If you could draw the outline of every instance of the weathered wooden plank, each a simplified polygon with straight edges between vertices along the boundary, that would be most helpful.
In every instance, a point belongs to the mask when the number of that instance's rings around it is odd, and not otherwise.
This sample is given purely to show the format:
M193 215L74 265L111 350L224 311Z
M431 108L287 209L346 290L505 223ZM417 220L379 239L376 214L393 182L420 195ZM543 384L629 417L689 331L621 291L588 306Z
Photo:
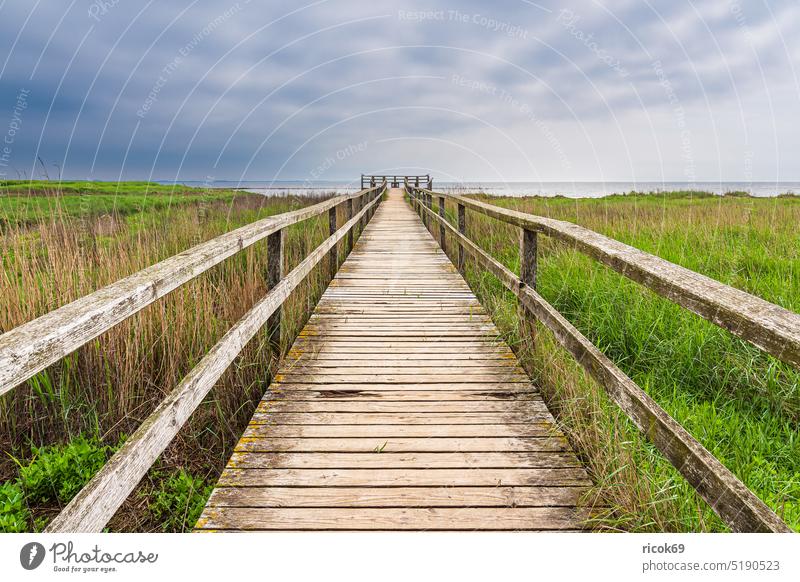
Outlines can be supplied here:
M498 392L503 394L511 392L517 392L526 393L535 391L529 382L483 383L445 383L436 383L432 382L420 383L377 383L367 382L365 383L338 383L334 385L329 385L329 390L338 392L351 391L361 392L366 391L373 392L407 390L446 391L460 390L485 393ZM288 383L273 384L271 388L273 392L283 392L288 390L299 391L318 391L326 384L292 382Z
M563 507L523 507L498 510L493 508L261 508L208 508L196 525L197 529L226 530L306 530L311 529L334 530L543 530L579 530L590 517L589 510Z
M345 350L352 353L366 352L373 353L379 351L395 353L441 353L506 354L512 353L506 344L495 341L438 341L429 338L424 341L387 341L379 339L375 341L362 341L351 339L338 339L306 337L298 339L292 348L300 351L315 350Z
M375 341L436 341L459 342L463 341L476 342L483 340L492 341L498 338L497 332L478 329L474 330L462 329L449 330L445 329L428 329L406 330L400 329L394 330L370 329L366 328L319 330L313 329L304 329L300 334L300 339L320 337L331 340L353 338Z
M325 438L342 437L376 438L380 439L396 437L487 437L562 436L552 423L531 423L522 425L504 424L454 425L319 425L266 425L250 424L243 434L247 437L288 437L297 438L321 437Z
M302 370L306 373L317 372L325 372L341 374L361 373L366 369L375 370L377 360L388 365L380 367L382 372L391 373L401 373L416 369L424 371L445 370L462 370L466 368L484 371L489 374L493 369L514 370L520 369L516 363L508 358L485 359L465 358L456 360L427 358L423 360L386 358L382 360L372 359L362 359L356 354L341 354L337 357L326 356L315 358L312 353L285 363L285 371L293 371Z
M398 453L381 451L365 453L281 453L273 452L267 453L235 452L231 457L227 467L242 469L276 468L309 469L398 469L409 468L413 469L442 468L557 468L580 467L580 463L573 453L535 452L494 452L468 453L451 451L432 453Z
M378 425L386 426L397 425L427 425L431 424L446 425L468 424L474 425L523 424L552 421L552 417L549 412L531 410L523 412L460 412L452 414L445 414L438 412L367 413L361 412L337 412L333 413L315 412L289 412L271 411L254 413L250 425Z
M275 380L282 385L291 384L329 384L327 385L368 383L393 384L420 384L435 383L458 384L517 383L526 384L530 382L528 377L515 371L508 371L500 369L494 374L472 373L465 370L461 373L451 373L429 374L424 373L412 374L306 374L301 371L290 371L276 375Z
M454 413L475 413L498 412L523 414L533 412L548 412L544 402L540 400L506 401L490 401L486 400L474 401L396 401L362 400L339 401L315 400L300 401L296 400L271 400L262 400L257 407L257 412L275 414L293 412L314 412L361 413L365 414L376 413L434 413L442 415Z
M556 507L560 506L573 507L589 492L588 488L579 486L539 487L494 487L438 487L340 488L318 487L305 488L265 487L232 488L222 487L215 489L208 503L210 507Z
M220 476L219 485L232 487L273 486L306 486L351 487L356 486L379 487L414 486L440 486L445 487L468 486L587 486L592 485L582 467L552 468L517 468L509 469L495 468L491 469L463 468L387 469L240 469L227 467Z
M343 360L354 366L369 365L375 365L375 361L386 362L392 366L413 366L417 363L424 365L430 362L446 362L456 366L491 366L495 365L516 367L517 363L511 351L485 350L468 352L454 351L449 352L405 351L394 351L387 353L375 353L371 351L360 351L332 348L322 348L316 351L307 351L293 348L289 353L290 360L289 365L300 362L314 361L317 366L322 367L335 364Z
M340 438L249 437L245 436L236 445L236 451L267 452L361 452L372 453L381 448L384 452L492 452L515 451L543 451L564 452L569 450L566 439L562 436L530 437L476 437L466 438L436 437L382 437Z
M388 401L407 402L459 402L463 401L502 402L516 402L528 400L541 400L540 392L535 387L529 386L521 390L483 390L479 389L439 390L426 390L427 385L416 386L412 389L389 389L372 391L370 385L362 385L362 388L334 389L319 386L314 389L306 388L299 390L284 389L280 387L271 387L265 398L277 401L357 401L384 402Z

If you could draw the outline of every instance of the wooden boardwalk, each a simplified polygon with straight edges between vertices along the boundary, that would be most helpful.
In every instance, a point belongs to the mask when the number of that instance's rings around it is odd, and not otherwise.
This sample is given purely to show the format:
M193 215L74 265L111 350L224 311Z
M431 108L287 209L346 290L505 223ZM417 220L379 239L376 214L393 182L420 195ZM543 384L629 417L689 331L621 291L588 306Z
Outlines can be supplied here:
M582 530L588 511L577 505L590 482L539 395L469 287L405 201L401 190L392 188L322 298L240 440L196 527L197 531L234 530Z

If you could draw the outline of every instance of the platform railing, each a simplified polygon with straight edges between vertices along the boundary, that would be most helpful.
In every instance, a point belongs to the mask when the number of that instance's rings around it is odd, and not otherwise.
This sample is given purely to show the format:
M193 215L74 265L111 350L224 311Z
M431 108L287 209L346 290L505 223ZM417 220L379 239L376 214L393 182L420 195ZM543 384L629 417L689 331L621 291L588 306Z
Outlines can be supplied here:
M407 183L405 189L413 206L434 235L433 223L438 224L438 240L446 252L446 235L450 234L457 242L456 265L464 273L464 254L468 254L482 267L497 277L506 288L515 294L523 308L551 331L556 339L598 383L629 418L683 476L730 528L736 531L791 532L789 526L713 455L536 291L537 251L537 233L544 234L571 245L625 276L646 286L662 296L724 328L788 363L800 368L800 315L746 293L590 230L571 223L514 211L462 196L419 188ZM468 209L520 228L520 275L516 274L491 256L466 236L466 213ZM457 205L457 225L453 226L447 219L445 208L446 198ZM437 202L437 211L433 207L434 198Z

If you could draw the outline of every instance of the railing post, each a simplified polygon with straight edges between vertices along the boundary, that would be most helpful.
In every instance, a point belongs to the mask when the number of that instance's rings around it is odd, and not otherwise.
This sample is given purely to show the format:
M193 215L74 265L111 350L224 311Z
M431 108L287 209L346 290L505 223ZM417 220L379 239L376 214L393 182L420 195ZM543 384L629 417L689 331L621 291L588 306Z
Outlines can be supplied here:
M273 289L280 281L283 275L283 228L267 236L267 287L268 291ZM281 306L268 318L266 326L270 350L270 356L274 363L281 359L281 318L283 307Z
M457 207L458 211L458 229L461 234L466 235L466 217L465 206L459 203ZM459 241L458 246L458 257L457 268L463 275L465 270L465 256L463 244Z
M329 261L330 277L333 278L338 270L338 250L339 246L337 242L329 251ZM329 226L329 234L331 235L335 234L337 227L337 205L328 210Z
M446 253L446 230L444 225L440 223L439 231L440 245L444 253ZM438 196L438 213L443 222L445 219L445 196Z
M351 198L346 201L346 217L345 222L351 220L354 214L353 207L353 199ZM352 228L347 232L346 241L346 251L348 255L353 247L353 232L354 228Z
M369 194L365 193L359 197L359 211L365 207L369 200ZM359 221L360 233L362 233L366 227L367 220L366 213L364 213Z
M432 201L432 195L426 193L425 198L425 202L426 206L429 210L433 210ZM428 221L427 223L426 221L426 225L431 231L432 227L432 222Z
M523 283L535 291L536 288L537 266L537 232L522 228L520 248L520 278Z
M520 243L520 280L522 284L529 287L533 290L536 290L537 267L537 232L532 230L522 229ZM519 314L522 332L521 338L529 338L530 342L529 346L532 353L535 348L536 340L536 332L535 317L520 302L519 309Z
M353 200L353 216L360 211L362 204L362 196L359 196ZM361 225L362 227L361 219L359 219L353 227L354 237L357 235L360 235Z

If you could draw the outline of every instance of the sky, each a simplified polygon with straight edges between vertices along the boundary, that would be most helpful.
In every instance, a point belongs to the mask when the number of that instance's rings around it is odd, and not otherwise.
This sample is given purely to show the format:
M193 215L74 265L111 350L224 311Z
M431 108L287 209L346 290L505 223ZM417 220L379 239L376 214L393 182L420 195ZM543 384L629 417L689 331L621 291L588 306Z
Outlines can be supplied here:
M211 180L357 180L362 173L429 173L445 181L800 181L800 74L800 2L743 0L484 1L317 1L59 0L0 0L0 178Z

